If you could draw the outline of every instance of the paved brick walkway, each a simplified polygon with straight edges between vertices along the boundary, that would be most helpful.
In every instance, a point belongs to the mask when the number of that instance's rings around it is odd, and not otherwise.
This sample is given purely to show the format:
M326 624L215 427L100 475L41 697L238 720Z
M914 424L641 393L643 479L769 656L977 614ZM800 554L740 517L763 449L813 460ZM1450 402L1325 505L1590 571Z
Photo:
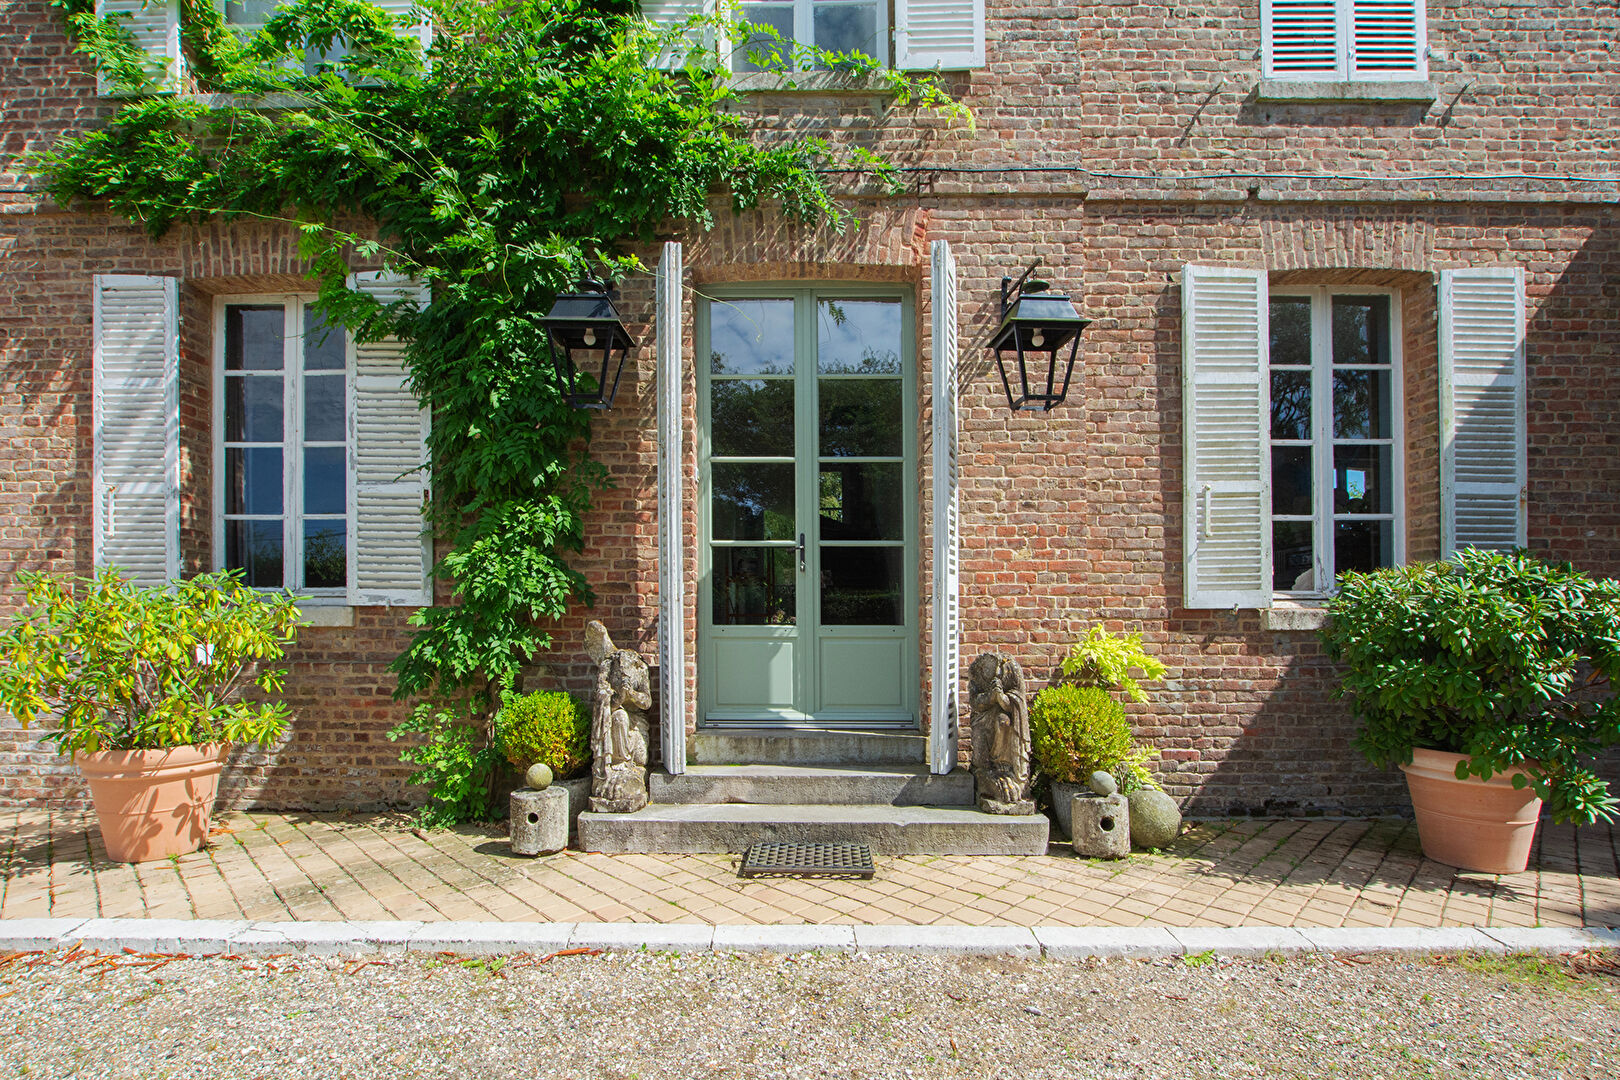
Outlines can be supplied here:
M562 854L540 859L512 857L499 827L417 833L401 817L236 813L222 817L206 850L171 861L131 866L107 862L93 820L81 815L0 811L0 917L172 917L323 920L530 920L563 922L810 923L1132 926L1620 926L1620 876L1615 828L1544 827L1530 871L1509 877L1462 873L1421 858L1413 825L1403 820L1244 820L1197 822L1167 853L1112 863L1077 859L1058 843L1043 857L880 857L873 882L737 878L735 856Z

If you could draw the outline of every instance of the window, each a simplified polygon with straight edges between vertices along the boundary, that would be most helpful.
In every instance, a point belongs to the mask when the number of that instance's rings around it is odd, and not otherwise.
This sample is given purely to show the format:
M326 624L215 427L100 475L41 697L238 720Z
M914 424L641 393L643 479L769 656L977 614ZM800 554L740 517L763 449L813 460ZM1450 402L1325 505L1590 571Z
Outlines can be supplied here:
M1426 79L1426 0L1262 0L1263 75L1267 79L1397 81Z
M351 487L349 472L352 395L346 334L325 325L306 296L222 298L216 305L216 563L243 571L247 584L267 588L284 588L314 597L347 595Z
M733 65L738 72L761 71L763 66L750 61L750 53L757 53L768 61L774 52L785 52L792 42L813 43L816 47L836 53L859 52L887 64L887 4L876 0L771 0L761 3L743 3L740 16L747 22L769 26L781 37L779 42L763 34L752 35L735 51Z
M1277 592L1318 596L1330 590L1337 574L1397 565L1404 561L1398 296L1388 292L1343 292L1321 289L1275 291L1269 299L1269 355L1272 561L1273 587Z
M279 8L291 0L223 0L221 8L225 24L232 29L244 40L250 38L264 27ZM334 65L349 56L349 45L339 36L325 51L313 48L306 49L304 72L313 76L324 65ZM413 0L373 0L377 7L397 18L414 13ZM431 24L423 18L400 31L408 37L414 37L420 40L424 50L431 44L432 33Z

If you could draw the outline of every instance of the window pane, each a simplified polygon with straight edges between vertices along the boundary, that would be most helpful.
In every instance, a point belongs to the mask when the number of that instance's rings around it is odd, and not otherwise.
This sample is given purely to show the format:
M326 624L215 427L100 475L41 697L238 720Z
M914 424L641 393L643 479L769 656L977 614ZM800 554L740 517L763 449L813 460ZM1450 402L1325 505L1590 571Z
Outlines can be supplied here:
M1271 438L1282 440L1308 440L1312 438L1311 415L1311 372L1284 370L1271 372Z
M903 446L902 380L881 378L877 379L819 379L820 455L826 457L869 456L901 456Z
M780 69L781 63L788 60L793 36L794 13L792 5L768 5L746 4L742 10L744 20L750 23L764 24L777 31L780 41L763 34L750 34L735 56L735 71L754 71ZM757 53L763 62L756 64L751 55ZM781 61L774 60L777 55Z
M329 329L315 307L311 305L305 305L304 365L306 370L343 370L346 365L346 336L340 328Z
M226 514L277 515L283 513L283 464L281 448L227 448L226 453Z
M228 305L226 309L225 332L225 370L281 370L284 362L285 314L282 305Z
M1313 515L1312 448L1307 446L1273 446L1272 451L1272 512L1277 515L1308 516Z
M843 53L859 51L869 57L877 58L879 49L877 38L877 10L874 4L842 4L816 4L813 13L813 29L815 45L825 50Z
M1273 588L1280 591L1315 591L1314 554L1314 525L1310 522L1274 522L1273 527Z
M794 485L794 465L788 464L714 463L711 474L713 534L716 539L735 540L795 540Z
M1393 514L1392 449L1389 445L1339 445L1334 448L1334 512L1340 514Z
M1389 296L1346 296L1332 298L1333 363L1338 364L1386 364L1390 362L1389 339Z
M823 625L900 625L904 624L903 601L903 549L896 547L872 548L824 547L820 548L822 588L821 617Z
M820 538L824 540L898 540L903 538L904 493L903 466L897 463L845 463L823 464L820 471L819 496Z
M279 588L284 585L282 552L283 540L281 521L237 521L226 521L226 568L244 570L244 583L254 586Z
M281 442L283 438L283 400L284 380L278 376L227 375L225 379L225 440L235 442Z
M341 447L321 447L305 449L303 460L304 512L308 514L345 514L346 508L345 448Z
M1291 365L1308 366L1311 362L1310 333L1311 317L1311 301L1307 298L1285 298L1271 298L1269 311L1270 327L1270 364L1275 365Z
M304 381L305 408L303 437L306 442L345 442L345 379L342 374L305 376Z
M795 593L795 551L790 548L715 548L713 552L713 620L715 625L794 625L796 620Z
M893 301L820 300L817 306L818 372L822 374L864 374L897 375L901 373L901 304Z
M286 0L225 0L225 22L230 25L261 26L268 21L278 6Z
M343 588L346 584L346 525L344 521L316 520L304 522L304 586L308 588Z
M1335 569L1337 574L1353 571L1365 572L1394 565L1393 543L1394 527L1391 521L1341 521L1335 523Z
M794 383L791 379L745 380L716 378L711 383L711 432L714 456L775 456L792 457L794 453Z
M1333 372L1334 420L1335 436L1339 438L1390 438L1392 433L1390 410L1392 374L1390 370L1340 369Z
M793 301L784 299L759 300L716 301L710 304L711 322L711 348L710 369L712 374L793 374L794 368Z

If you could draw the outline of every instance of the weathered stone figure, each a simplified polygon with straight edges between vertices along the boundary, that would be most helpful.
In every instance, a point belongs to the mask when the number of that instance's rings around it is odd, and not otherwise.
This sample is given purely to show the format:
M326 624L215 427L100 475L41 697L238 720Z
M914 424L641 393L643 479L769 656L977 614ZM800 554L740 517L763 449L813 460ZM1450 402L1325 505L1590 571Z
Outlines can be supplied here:
M1035 813L1035 806L1029 795L1031 776L1031 739L1023 673L1016 660L993 653L982 654L969 669L972 757L979 809L988 813L1020 815Z
M647 805L648 722L645 714L652 704L648 664L632 651L615 648L603 624L593 620L586 626L586 651L599 668L594 696L590 742L593 754L591 811L629 814Z

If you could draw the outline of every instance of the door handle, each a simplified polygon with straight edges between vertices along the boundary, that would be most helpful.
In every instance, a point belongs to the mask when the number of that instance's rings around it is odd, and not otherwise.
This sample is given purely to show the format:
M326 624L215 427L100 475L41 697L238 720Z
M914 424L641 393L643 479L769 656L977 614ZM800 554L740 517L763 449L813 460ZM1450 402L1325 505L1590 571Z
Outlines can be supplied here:
M805 534L801 532L798 537L797 547L799 570L801 572L805 572L807 568L806 563L806 539Z

